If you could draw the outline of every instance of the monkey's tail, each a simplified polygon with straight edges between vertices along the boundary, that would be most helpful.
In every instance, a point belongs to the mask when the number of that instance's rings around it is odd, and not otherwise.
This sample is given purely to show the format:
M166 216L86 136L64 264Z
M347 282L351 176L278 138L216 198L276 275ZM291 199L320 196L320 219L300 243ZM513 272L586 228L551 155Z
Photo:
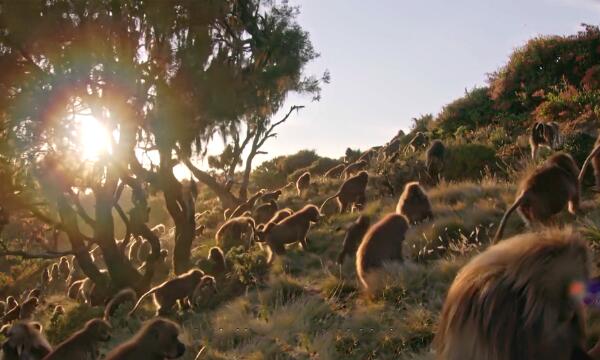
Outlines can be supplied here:
M323 213L322 212L324 207L327 203L328 202L333 199L339 196L340 194L340 192L337 192L336 194L326 199L322 204L319 209L319 212Z
M511 214L522 203L525 196L525 194L521 194L515 201L511 207L507 210L502 219L500 223L493 242L494 244L496 243L502 238L505 226L508 219Z
M585 172L592 158L593 158L599 154L600 154L600 145L597 145L592 151L586 159L583 164L579 175L578 178L579 183L581 184L585 175Z
M151 289L140 297L133 308L128 314L128 316L132 316L145 298L150 295L154 293L160 286L161 285L158 286Z

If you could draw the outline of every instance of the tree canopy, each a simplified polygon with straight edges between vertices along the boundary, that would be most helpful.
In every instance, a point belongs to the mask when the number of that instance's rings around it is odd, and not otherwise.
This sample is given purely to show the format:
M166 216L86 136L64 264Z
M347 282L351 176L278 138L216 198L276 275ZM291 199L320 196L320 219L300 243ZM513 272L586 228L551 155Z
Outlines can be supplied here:
M112 211L116 210L131 235L146 237L153 245L152 260L157 258L161 245L148 229L147 189L150 185L163 193L166 206L176 226L174 258L176 274L187 270L194 227L195 182L182 182L173 175L173 167L181 161L188 163L193 155L203 154L209 141L217 134L226 139L238 136L244 129L269 128L272 116L281 108L289 92L307 93L318 99L322 79L304 75L305 65L317 57L307 33L294 21L299 10L283 2L254 0L168 0L146 1L87 0L7 1L0 2L0 155L0 203L5 213L24 212L65 232L83 269L91 278L102 282L101 275L83 252L93 246L99 246L104 254L112 283L134 286L139 290L147 285L152 274L140 274L127 260L115 239ZM95 118L109 133L110 144L96 160L81 159L79 126L90 117ZM94 215L87 214L78 202L81 191L92 192L95 198ZM119 199L125 187L131 188L133 208L121 209ZM94 230L90 237L82 233L79 222L84 222ZM198 178L211 184L212 178Z

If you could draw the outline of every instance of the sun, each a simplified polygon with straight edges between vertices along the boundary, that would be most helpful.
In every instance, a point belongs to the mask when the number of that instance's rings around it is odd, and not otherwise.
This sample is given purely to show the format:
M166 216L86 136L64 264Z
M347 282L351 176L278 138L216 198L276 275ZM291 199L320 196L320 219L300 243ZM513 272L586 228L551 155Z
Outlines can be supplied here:
M94 117L90 115L78 115L75 120L78 123L79 141L78 147L81 152L81 159L87 161L94 161L99 159L103 154L110 153L112 150L110 134L108 130Z

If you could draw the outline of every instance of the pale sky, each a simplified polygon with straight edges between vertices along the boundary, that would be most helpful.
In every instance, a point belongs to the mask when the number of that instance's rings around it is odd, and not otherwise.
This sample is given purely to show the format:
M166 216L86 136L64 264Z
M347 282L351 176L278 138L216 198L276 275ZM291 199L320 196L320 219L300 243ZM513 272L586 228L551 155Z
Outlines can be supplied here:
M322 156L341 157L347 147L366 149L386 142L400 129L408 129L412 117L428 113L437 114L444 105L464 94L465 89L485 84L486 74L494 71L506 62L510 53L533 36L551 34L573 34L580 30L580 23L600 24L600 0L370 0L290 0L289 4L302 6L298 22L309 32L314 46L322 56L306 68L309 73L320 74L327 68L331 73L332 82L324 87L321 102L310 103L310 99L291 96L282 111L287 112L290 105L299 104L308 106L280 128L278 138L269 140L265 147L269 154L257 157L256 164L276 155L290 154L302 149L314 149Z

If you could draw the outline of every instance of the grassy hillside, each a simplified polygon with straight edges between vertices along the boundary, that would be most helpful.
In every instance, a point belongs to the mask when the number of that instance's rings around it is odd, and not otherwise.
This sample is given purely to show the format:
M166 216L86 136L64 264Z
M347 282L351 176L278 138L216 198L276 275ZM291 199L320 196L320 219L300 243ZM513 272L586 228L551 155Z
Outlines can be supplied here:
M378 288L369 293L360 290L352 258L341 267L335 263L347 225L356 219L358 213L338 214L328 206L326 219L310 228L308 249L292 246L269 267L266 263L266 252L256 244L248 253L235 248L227 253L230 273L218 279L218 293L204 296L197 308L172 315L185 329L184 339L189 349L184 359L192 360L202 348L200 359L432 359L431 344L446 291L460 268L472 257L486 248L505 209L513 202L518 180L536 167L551 151L543 150L541 159L534 162L529 158L528 129L534 121L558 120L563 136L562 150L571 152L580 164L591 148L596 136L600 112L599 78L600 30L588 27L572 37L542 37L534 39L515 52L506 66L491 75L489 86L474 89L445 107L437 116L428 115L415 119L411 133L401 136L402 154L394 162L374 161L369 166L368 204L363 212L371 217L373 223L394 210L406 182L418 180L424 184L433 205L434 219L411 227L404 244L406 263L388 265L376 275L380 280ZM342 160L321 158L313 151L302 151L297 154L277 158L263 164L252 174L252 189L282 187L307 169L313 173L313 185L306 197L300 199L292 188L286 188L278 206L298 210L307 203L319 204L338 190L341 180L322 179L319 175ZM101 314L101 309L79 305L65 298L62 292L56 292L47 298L37 315L53 345L64 339L88 319ZM581 216L576 219L565 213L555 218L556 226L576 226L588 239L597 263L600 259L600 196L584 190ZM442 139L448 150L441 182L435 183L426 176L423 150L414 153L402 151L417 130L426 132L430 139ZM202 187L196 210L211 210L201 220L208 230L194 242L193 261L205 259L209 248L215 244L214 234L223 220L222 210L214 195ZM0 276L0 281L8 293L16 294L36 284L43 261L16 262L12 260L1 269L11 276ZM103 351L130 337L143 320L153 315L152 304L148 301L133 319L121 314L115 318L115 338L103 347ZM163 222L170 227L161 201L152 201L152 222ZM508 222L506 237L527 230L517 215ZM600 334L600 323L594 314L590 320L591 344ZM65 306L65 317L50 319L51 308L57 304ZM162 240L172 246L172 231ZM348 148L348 159L359 154ZM390 139L397 132L390 130Z

